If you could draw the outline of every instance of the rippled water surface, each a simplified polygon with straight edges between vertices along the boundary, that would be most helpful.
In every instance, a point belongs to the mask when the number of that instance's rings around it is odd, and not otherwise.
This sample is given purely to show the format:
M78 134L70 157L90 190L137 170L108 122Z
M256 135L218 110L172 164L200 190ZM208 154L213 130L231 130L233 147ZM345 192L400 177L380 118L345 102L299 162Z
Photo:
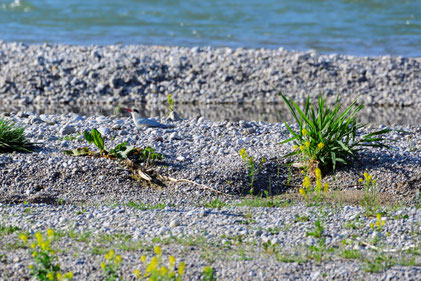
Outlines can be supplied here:
M132 44L178 45L187 46L201 45L260 48L277 48L281 46L290 49L301 50L314 49L324 53L343 53L357 55L381 55L385 54L409 56L421 56L421 0L282 0L214 0L210 1L182 0L66 0L0 0L0 40L33 43L45 42L79 44L113 44L117 43Z

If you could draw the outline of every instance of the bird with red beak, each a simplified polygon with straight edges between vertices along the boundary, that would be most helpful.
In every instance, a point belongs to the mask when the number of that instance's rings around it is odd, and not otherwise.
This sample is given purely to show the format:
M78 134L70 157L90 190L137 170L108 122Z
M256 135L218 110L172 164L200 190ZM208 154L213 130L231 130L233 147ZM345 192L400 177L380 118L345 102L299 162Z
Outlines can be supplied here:
M159 122L152 118L141 118L139 114L138 110L134 109L132 110L128 108L125 109L130 112L132 116L134 123L137 128L147 127L164 128L173 128L174 126L175 125L171 125L163 124Z

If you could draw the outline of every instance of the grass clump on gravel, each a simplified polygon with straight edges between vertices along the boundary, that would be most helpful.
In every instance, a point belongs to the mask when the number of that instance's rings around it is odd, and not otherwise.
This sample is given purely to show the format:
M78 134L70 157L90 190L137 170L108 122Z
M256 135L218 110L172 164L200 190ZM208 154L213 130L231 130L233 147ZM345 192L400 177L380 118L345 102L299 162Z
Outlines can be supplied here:
M312 174L318 166L324 170L335 170L337 163L348 164L348 159L355 156L355 152L361 150L365 147L389 147L382 143L384 139L380 135L390 132L390 129L385 129L373 132L357 138L357 131L367 125L357 121L357 115L364 105L356 105L357 99L348 107L343 112L337 96L335 104L331 107L326 105L323 95L319 96L317 105L310 104L310 96L307 97L304 109L301 109L292 99L288 99L281 92L281 95L294 119L299 124L299 131L295 130L281 117L292 137L280 143L283 144L293 141L294 145L294 151L283 157L288 157L296 155L300 155L303 166L307 174Z
M24 129L20 127L15 126L11 121L7 121L3 119L0 119L0 152L11 152L15 151L24 152L31 152L32 150L31 148L33 144L29 142L24 134Z

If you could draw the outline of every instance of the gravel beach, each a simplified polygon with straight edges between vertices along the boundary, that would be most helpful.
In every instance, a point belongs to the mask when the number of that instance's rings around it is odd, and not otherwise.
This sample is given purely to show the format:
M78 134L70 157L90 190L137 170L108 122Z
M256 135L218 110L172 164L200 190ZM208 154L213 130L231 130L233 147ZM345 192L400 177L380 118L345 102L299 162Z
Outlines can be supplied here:
M299 171L285 167L286 160L280 157L292 151L292 144L278 144L289 137L285 125L279 123L210 121L203 117L176 121L161 115L156 120L175 126L169 129L136 128L130 118L121 112L110 116L84 116L70 113L49 115L20 111L2 113L2 117L25 128L25 133L36 146L35 152L0 154L0 280L30 280L28 265L32 263L31 251L19 239L19 234L26 233L31 237L38 231L55 230L60 236L51 244L57 251L58 260L64 272L73 271L75 280L105 280L100 265L106 252L113 249L124 258L119 273L126 280L134 280L133 269L142 267L140 255L153 256L153 246L161 245L164 259L171 255L186 262L185 280L201 280L204 266L214 267L217 280L419 280L421 276L421 212L420 207L421 169L421 126L393 126L386 136L390 149L369 149L361 151L350 167L339 167L334 175L329 174L322 180L330 185L329 204L309 206L296 194L303 181ZM325 92L331 100L340 92L342 101L348 102L360 95L367 104L409 106L408 110L419 110L421 103L420 59L416 58L360 58L347 56L289 52L282 50L263 50L128 46L93 46L29 45L0 42L0 95L2 104L69 104L80 105L117 102L162 103L170 92L178 102L217 103L276 103L280 101L273 87L282 88L287 95L299 100L309 93ZM105 146L109 149L123 142L140 147L150 146L165 157L153 167L158 174L178 181L165 180L158 184L135 180L131 170L119 161L97 157L77 157L65 155L62 151L87 146L94 150L83 138L83 131L97 128L105 138ZM378 218L369 216L359 202L364 194L363 187L358 180L366 171L376 179L383 223L376 225ZM248 196L250 180L248 169L238 153L242 147L258 164L254 184L255 192L274 194L272 199ZM361 130L361 134L388 127L381 125Z

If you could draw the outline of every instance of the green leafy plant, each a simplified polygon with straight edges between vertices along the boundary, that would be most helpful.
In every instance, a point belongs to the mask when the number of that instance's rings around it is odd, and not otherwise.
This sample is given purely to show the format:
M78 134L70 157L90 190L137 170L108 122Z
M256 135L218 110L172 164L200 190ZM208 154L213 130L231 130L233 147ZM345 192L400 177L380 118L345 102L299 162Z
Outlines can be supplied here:
M119 268L122 262L122 258L121 255L115 254L115 251L111 249L109 252L104 255L105 260L106 261L101 263L101 267L106 277L105 280L110 281L119 280L120 278L118 273L119 269Z
M0 119L0 152L10 152L14 151L25 152L31 152L32 150L33 143L28 141L24 134L24 129L20 127L15 126L11 121L5 121L4 119Z
M96 129L92 129L92 130L90 133L87 131L84 132L84 139L90 143L96 144L94 145L100 150L100 154L107 153L104 146L104 141L102 136L100 132Z
M185 270L185 262L180 262L176 271L176 259L174 256L170 256L168 260L168 266L163 265L162 258L162 249L158 246L154 247L155 256L152 257L148 264L146 256L141 256L140 260L143 264L145 268L144 275L139 269L135 269L133 272L136 278L139 279L143 277L148 280L153 281L159 281L163 280L174 281L181 281Z
M316 238L321 238L324 230L322 223L321 224L320 220L316 220L314 226L315 224L315 229L314 227L313 231L309 232L306 233L306 236L312 236Z
M31 270L31 275L35 277L38 280L72 280L73 274L71 271L67 273L62 274L60 270L60 265L53 263L57 260L57 256L55 256L55 251L51 247L51 243L54 239L54 230L48 228L46 238L39 232L35 233L36 243L34 242L30 243L26 234L19 235L23 243L32 249L32 256L34 260L34 264L29 265L29 269Z
M161 153L157 153L152 147L148 146L144 148L139 150L139 159L147 164L145 165L147 166L159 160L162 160L163 156Z
M168 106L169 114L171 114L174 110L174 100L172 99L172 95L170 94L168 94L167 98Z
M206 281L215 281L216 279L215 275L215 271L212 267L208 266L205 266L203 269L202 276L203 280Z
M247 166L249 174L247 175L249 176L251 181L250 184L250 188L249 193L252 195L254 191L254 183L255 175L257 172L257 170L255 166L255 162L253 157L247 154L246 150L243 148L242 147L239 151L239 153L243 160ZM262 157L259 168L265 163L266 159Z
M296 155L301 155L301 160L305 168L311 173L317 167L335 170L337 162L347 164L350 157L355 157L355 152L361 150L365 147L389 147L381 142L386 140L380 136L391 131L390 129L386 129L373 132L357 138L357 131L367 125L357 122L357 113L363 108L363 105L356 105L357 99L348 107L343 111L341 111L341 105L338 100L338 96L333 107L326 106L323 95L319 95L317 107L310 103L310 97L308 96L303 110L292 100L286 98L281 92L281 95L294 119L298 123L299 131L294 130L285 120L281 114L280 115L292 137L286 140L281 142L281 144L287 143L292 141L294 144L294 151L283 157L288 157Z

